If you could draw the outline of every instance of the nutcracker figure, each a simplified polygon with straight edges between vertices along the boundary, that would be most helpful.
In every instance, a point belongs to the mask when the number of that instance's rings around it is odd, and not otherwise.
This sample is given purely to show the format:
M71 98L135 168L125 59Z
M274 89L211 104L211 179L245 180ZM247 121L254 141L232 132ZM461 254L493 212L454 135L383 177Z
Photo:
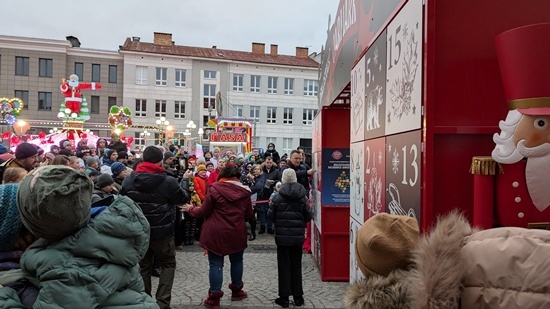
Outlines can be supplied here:
M81 90L97 90L102 89L102 84L93 82L89 83L79 82L79 77L75 74L71 74L68 80L62 79L62 83L60 87L61 92L65 95L65 103L66 107L70 109L72 114L73 113L79 114L82 101L82 97Z
M550 23L525 26L509 30L497 36L495 42L506 97L510 110L505 120L500 122L501 134L495 134L493 139L496 144L491 157L474 157L472 169L474 175L474 224L481 227L506 226L529 227L550 229L550 74L550 42L547 38L550 31Z

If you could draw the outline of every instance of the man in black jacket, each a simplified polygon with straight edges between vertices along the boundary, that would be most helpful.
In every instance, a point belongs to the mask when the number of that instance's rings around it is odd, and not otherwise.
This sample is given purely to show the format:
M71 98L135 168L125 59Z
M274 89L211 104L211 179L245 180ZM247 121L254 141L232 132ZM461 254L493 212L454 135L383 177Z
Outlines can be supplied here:
M189 194L180 187L176 178L167 175L162 165L163 155L159 148L155 146L148 146L143 153L143 162L139 164L135 171L125 178L122 184L121 194L129 197L139 205L150 224L150 241L148 250L140 265L146 293L151 294L151 276L153 268L153 259L161 265L159 283L156 294L157 305L161 308L169 308L176 265L174 236L177 205L183 205L189 201Z

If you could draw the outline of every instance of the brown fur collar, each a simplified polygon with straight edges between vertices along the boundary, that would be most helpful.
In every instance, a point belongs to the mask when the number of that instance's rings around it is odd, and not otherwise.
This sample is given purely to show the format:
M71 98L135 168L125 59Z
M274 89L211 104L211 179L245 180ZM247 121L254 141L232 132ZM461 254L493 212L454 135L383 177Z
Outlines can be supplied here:
M386 277L377 275L368 277L360 282L350 286L347 290L344 296L344 300L345 308L352 309L408 309L410 302L408 298L406 277L409 275L407 271L398 269L393 271Z

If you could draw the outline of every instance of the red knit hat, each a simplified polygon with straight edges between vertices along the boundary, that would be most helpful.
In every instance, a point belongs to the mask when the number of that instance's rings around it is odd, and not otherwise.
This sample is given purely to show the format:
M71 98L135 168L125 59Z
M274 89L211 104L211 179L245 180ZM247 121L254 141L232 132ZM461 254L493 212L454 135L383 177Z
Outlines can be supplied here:
M515 28L499 34L495 39L495 44L503 81L505 93L510 109L518 109L519 112L530 115L550 115L550 40L545 39L550 31L550 23L542 23Z

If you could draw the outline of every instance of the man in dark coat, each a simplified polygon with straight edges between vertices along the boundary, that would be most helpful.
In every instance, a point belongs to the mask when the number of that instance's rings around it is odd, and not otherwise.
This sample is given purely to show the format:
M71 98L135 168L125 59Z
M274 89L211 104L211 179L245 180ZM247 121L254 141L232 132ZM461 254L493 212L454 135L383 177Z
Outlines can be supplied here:
M301 264L302 252L302 245L305 239L305 233L306 223L311 220L311 214L309 208L305 189L301 184L297 183L296 172L292 169L286 169L282 174L282 185L278 193L271 202L267 216L275 225L275 240L277 247L277 256L279 287L279 297L274 301L279 305L285 308L289 306L289 296L293 295L294 303L297 307L304 304L303 294Z
M163 154L157 146L148 146L143 153L143 162L128 176L123 180L121 194L129 197L139 205L150 224L151 229L149 249L140 264L146 292L151 296L151 276L153 268L153 258L161 265L161 269L158 288L156 294L156 299L160 308L169 308L176 265L174 236L177 205L183 205L189 201L189 194L180 187L176 178L168 176L162 166Z
M285 167L281 168L280 173L281 173L288 168L292 168L296 172L297 178L297 182L303 185L307 192L306 196L309 196L310 188L309 177L313 175L316 171L315 169L308 169L305 165L301 164L302 162L302 154L297 150L292 150L290 157L287 161L287 165Z
M127 144L122 142L120 139L119 135L115 133L112 133L111 136L111 140L109 144L107 146L108 149L113 149L117 151L117 153L124 151L126 152L128 150L127 148Z

